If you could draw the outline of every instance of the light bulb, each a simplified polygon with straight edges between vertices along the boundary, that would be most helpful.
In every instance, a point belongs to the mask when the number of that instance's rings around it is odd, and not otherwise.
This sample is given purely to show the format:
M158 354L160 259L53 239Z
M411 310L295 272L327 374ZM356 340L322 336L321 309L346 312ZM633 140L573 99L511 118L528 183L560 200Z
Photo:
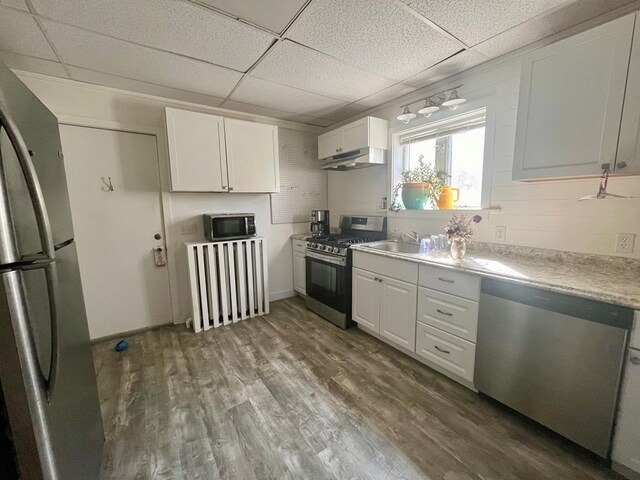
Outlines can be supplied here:
M412 113L407 105L405 108L404 106L403 112L402 114L397 116L397 119L404 123L404 124L408 124L412 119L416 118L416 114Z
M452 110L456 110L460 105L466 102L466 99L462 98L459 97L456 89L453 89L449 95L449 99L443 102L442 105L448 107Z
M419 114L421 114L426 118L430 117L432 114L438 111L440 107L430 98L425 101L425 106L419 110L418 111Z

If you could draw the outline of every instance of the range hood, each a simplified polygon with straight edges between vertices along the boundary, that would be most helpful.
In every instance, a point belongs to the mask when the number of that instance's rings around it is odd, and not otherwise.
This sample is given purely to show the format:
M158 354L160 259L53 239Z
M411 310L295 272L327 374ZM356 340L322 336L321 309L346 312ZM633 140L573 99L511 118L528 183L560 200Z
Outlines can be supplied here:
M386 164L386 150L372 147L368 147L343 153L327 158L321 168L325 170L345 171Z

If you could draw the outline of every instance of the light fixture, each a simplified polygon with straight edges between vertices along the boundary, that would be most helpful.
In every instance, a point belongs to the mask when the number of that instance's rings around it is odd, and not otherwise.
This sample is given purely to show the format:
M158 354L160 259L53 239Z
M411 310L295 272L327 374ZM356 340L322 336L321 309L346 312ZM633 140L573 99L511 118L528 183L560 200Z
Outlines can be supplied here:
M408 124L412 119L416 118L417 115L411 112L409 108L409 106L405 106L403 110L403 113L397 116L397 119L406 124Z
M421 114L426 118L430 117L433 113L437 112L440 108L434 101L431 97L426 99L424 107L418 110L418 114Z
M466 102L466 99L462 98L459 97L456 89L454 89L450 92L449 97L446 101L442 102L442 106L446 106L450 108L452 110L456 110L462 103Z

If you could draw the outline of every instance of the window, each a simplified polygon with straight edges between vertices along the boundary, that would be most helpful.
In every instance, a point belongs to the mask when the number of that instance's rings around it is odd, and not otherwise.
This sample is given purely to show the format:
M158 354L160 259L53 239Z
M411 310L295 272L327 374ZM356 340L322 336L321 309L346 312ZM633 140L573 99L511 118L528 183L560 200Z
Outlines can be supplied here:
M482 204L482 190L486 111L484 108L436 122L432 122L410 130L402 131L396 134L394 140L396 144L393 167L393 189L400 182L402 173L416 168L421 161L437 171L444 172L446 185L460 189L459 200L456 204L456 208L480 208ZM402 197L400 189L396 204L402 208ZM430 203L426 208L437 208Z

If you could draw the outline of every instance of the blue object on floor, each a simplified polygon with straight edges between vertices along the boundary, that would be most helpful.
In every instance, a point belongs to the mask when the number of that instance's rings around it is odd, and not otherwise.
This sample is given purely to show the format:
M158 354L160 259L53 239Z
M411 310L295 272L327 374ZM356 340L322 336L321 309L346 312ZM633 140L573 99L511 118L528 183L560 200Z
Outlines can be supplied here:
M115 349L118 352L122 352L128 349L129 345L127 341L125 340L121 340L116 344Z

